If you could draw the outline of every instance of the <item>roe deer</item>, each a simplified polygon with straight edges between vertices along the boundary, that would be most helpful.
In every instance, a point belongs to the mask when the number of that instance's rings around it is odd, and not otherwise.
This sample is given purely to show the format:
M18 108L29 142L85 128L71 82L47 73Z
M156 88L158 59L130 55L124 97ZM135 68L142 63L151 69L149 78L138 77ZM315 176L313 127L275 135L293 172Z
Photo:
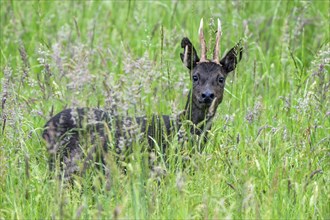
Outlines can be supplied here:
M218 106L222 101L223 97L225 82L228 73L234 70L238 62L241 58L243 49L239 43L234 47L219 61L221 29L221 24L219 18L215 45L212 60L208 60L206 56L206 45L203 30L203 18L200 23L199 34L199 38L201 46L201 57L199 58L194 47L188 38L183 38L181 42L181 47L185 50L180 55L181 59L184 64L190 71L190 77L192 81L192 88L188 95L187 102L185 109L181 116L174 119L167 115L159 116L154 114L149 121L147 117L134 117L136 118L114 116L110 113L99 109L79 108L72 108L66 109L54 116L46 123L43 137L47 143L50 156L50 168L54 166L55 158L59 161L65 177L70 177L71 173L82 172L86 167L84 162L84 169L79 168L78 161L92 161L99 160L103 166L106 162L104 156L110 148L114 148L115 152L119 155L124 151L123 144L129 148L131 143L120 143L124 140L138 139L142 133L147 138L150 146L156 141L161 145L164 137L177 132L180 128L184 120L190 121L189 133L200 135L205 131L210 129L212 119ZM91 147L86 150L83 146L84 141L87 141Z

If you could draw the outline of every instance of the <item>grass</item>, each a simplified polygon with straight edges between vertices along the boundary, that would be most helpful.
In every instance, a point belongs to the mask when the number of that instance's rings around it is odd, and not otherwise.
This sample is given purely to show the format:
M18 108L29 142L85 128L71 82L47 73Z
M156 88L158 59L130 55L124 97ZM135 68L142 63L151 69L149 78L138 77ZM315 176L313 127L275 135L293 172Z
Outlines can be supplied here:
M209 2L201 1L114 1L1 1L1 70L0 75L1 79L0 198L0 219L86 218L185 219L189 218L268 219L330 219L330 151L329 66L330 61L329 24L329 13L330 3L326 1L232 1ZM191 155L187 169L179 169L173 158L184 156L170 153L166 176L160 179L150 176L144 153L133 152L125 176L114 162L111 166L111 175L110 179L92 168L86 176L78 178L69 186L59 180L48 170L46 145L41 136L43 126L50 116L68 106L78 106L101 107L108 110L116 108L118 112L130 115L149 115L153 112L173 115L183 110L189 85L189 75L179 59L181 37L188 36L198 49L198 24L204 16L208 46L213 45L214 20L220 16L223 24L222 54L242 38L245 49L243 59L227 80L225 98L219 108L204 153ZM171 149L182 147L174 139L170 144ZM136 148L144 147L136 144Z

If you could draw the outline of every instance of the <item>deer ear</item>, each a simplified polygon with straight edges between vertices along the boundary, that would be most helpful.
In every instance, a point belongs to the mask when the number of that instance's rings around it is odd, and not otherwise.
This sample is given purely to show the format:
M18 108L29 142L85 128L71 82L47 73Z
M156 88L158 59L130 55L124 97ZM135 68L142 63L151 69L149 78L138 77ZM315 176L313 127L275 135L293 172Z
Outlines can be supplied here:
M182 61L187 68L191 70L192 69L197 65L197 62L199 62L199 58L197 55L197 53L194 47L188 38L183 38L181 42L181 47L184 48L184 52L179 54L181 55L180 56Z
M231 72L232 71L236 68L237 63L242 59L243 47L241 46L241 42L240 42L230 50L220 62L220 63L227 73Z

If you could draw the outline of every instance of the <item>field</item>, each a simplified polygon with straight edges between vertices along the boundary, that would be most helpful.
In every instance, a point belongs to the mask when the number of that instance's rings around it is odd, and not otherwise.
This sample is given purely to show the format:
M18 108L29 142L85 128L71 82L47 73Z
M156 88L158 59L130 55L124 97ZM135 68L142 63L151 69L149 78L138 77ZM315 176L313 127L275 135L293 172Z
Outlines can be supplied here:
M4 1L0 2L1 9L0 76L1 80L0 145L0 219L97 219L209 219L330 219L330 62L329 1L94 1ZM190 85L189 71L180 61L181 39L185 36L189 37L199 52L198 30L200 18L204 18L206 38L210 58L214 42L217 17L222 20L221 56L241 39L244 47L243 57L236 70L227 77L224 99L219 108L203 152L195 152L198 142L181 151L174 150L182 147L175 138L170 143L171 150L166 162L159 165L167 174L150 173L145 154L138 149L127 159L126 174L114 162L109 165L111 176L105 176L101 171L92 169L83 177L76 176L72 185L57 178L59 171L50 172L48 168L48 154L45 141L41 137L44 125L51 116L65 108L81 106L98 107L110 111L114 109L120 114L135 115L150 115L154 113L176 115L184 108ZM177 158L189 158L184 168L177 163ZM136 142L134 148L141 149L148 147Z

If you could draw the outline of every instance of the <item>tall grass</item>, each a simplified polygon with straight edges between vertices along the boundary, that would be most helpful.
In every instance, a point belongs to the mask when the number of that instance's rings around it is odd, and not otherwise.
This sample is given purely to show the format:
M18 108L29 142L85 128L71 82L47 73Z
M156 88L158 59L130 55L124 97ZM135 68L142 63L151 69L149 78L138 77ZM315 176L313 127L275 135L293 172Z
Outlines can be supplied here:
M329 65L330 61L329 24L329 1L319 1L116 1L1 1L1 40L0 44L1 73L0 204L0 219L73 218L115 218L163 219L212 218L255 218L330 219L330 152ZM48 171L46 144L41 137L43 126L50 116L68 106L100 107L118 114L137 115L149 115L153 112L175 115L184 108L185 98L190 87L188 70L184 68L179 57L181 37L188 36L198 48L198 25L202 16L206 22L208 46L212 47L215 28L214 19L221 18L223 25L223 34L221 44L222 54L242 38L245 48L243 58L236 70L228 76L224 101L220 106L203 153L187 154L189 150L174 140L170 142L171 152L166 166L160 165L159 172L166 168L166 174L149 172L146 154L136 150L130 157L125 175L114 161L110 165L110 177L92 168L86 176L76 178L74 184L68 184L56 178L59 174ZM178 158L189 161L184 170L178 164ZM138 149L144 147L137 143L133 146ZM177 148L182 148L179 155L175 154Z

